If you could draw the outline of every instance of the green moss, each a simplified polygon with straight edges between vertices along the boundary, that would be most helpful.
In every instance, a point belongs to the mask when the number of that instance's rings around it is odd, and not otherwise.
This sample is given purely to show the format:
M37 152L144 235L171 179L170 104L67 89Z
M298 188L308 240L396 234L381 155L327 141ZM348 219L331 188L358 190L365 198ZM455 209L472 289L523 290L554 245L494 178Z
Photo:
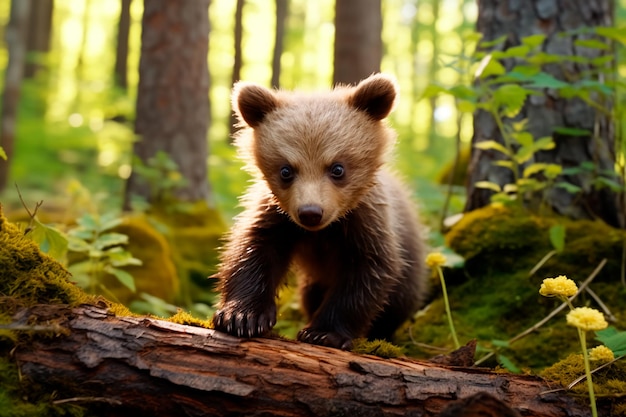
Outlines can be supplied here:
M221 244L221 238L227 229L221 217L215 208L208 206L204 201L184 205L174 212L156 209L150 214L159 224L171 245L174 260L180 277L181 293L178 301L185 305L190 305L194 300L212 304L212 300L208 290L212 289L214 282L206 278L217 271L218 257L217 249ZM204 299L197 300L198 295L203 295Z
M592 374L594 389L598 401L604 401L611 400L613 409L612 416L626 416L626 400L623 396L626 391L626 363L622 360L618 360ZM540 373L545 380L557 382L561 387L566 387L573 382L585 374L585 372L582 354L572 354L564 359L547 368ZM587 383L583 380L572 387L571 391L583 397L588 395ZM594 370L594 362L590 365Z
M169 321L180 324L198 327L208 328L212 328L212 324L210 320L201 320L194 317L190 314L181 309L179 309L176 314L167 319Z
M377 340L369 341L364 338L354 339L352 352L360 354L368 354L384 358L395 358L404 356L402 348L386 341L382 340Z
M114 294L121 303L128 305L134 300L139 299L139 295L144 292L171 303L177 298L180 284L176 268L173 261L172 249L166 240L144 216L135 216L125 218L122 224L113 231L128 235L129 242L126 249L135 257L143 261L141 266L127 266L123 268L132 275L135 281L136 292L131 292L127 287L123 285L114 276L107 276L104 280L104 286Z
M73 305L84 303L95 302L95 297L87 295L71 282L71 274L62 266L52 258L40 251L38 245L31 240L15 225L7 221L0 208L0 270L0 294L19 299L23 305L28 306L41 303L63 303Z

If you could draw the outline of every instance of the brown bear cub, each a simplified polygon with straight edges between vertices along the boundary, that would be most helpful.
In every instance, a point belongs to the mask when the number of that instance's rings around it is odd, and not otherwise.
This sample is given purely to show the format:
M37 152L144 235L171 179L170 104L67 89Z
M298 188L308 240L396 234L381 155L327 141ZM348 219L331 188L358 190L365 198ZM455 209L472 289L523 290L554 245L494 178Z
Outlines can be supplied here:
M386 155L395 141L395 133L383 122L392 109L396 96L396 83L388 76L378 74L365 79L355 87L341 87L327 93L305 94L270 90L255 84L240 82L234 86L233 106L243 128L236 137L236 144L257 178L242 199L245 209L238 217L223 251L219 271L221 302L213 320L216 329L241 337L254 337L268 332L276 323L276 292L291 266L295 267L300 279L302 304L310 323L297 334L300 341L344 349L351 348L353 337L390 338L396 329L421 306L426 292L425 251L415 208L402 184L383 167Z

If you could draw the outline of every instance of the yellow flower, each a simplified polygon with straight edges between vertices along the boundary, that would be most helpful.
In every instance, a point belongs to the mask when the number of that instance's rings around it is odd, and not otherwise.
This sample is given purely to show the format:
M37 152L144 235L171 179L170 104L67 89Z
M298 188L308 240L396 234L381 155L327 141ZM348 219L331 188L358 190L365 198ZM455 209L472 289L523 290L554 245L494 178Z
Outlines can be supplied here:
M587 307L578 307L569 312L566 317L567 323L578 328L586 331L591 330L601 330L607 327L608 325L602 313L595 309Z
M563 275L553 278L548 278L544 279L539 292L541 295L549 297L550 296L563 296L568 297L572 296L576 294L578 290L577 286L575 282Z
M446 261L446 257L442 254L439 252L433 252L429 254L428 254L426 258L426 264L431 268L433 268L444 265Z
M598 361L603 363L607 363L614 360L614 355L613 351L604 345L600 345L591 349L589 352L589 359L592 361Z

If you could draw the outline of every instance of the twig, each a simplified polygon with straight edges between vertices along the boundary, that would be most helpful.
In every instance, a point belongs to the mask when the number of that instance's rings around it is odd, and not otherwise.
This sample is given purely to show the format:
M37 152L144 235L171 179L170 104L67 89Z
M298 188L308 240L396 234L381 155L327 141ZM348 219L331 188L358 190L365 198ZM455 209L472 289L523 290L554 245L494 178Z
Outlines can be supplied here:
M535 331L542 326L552 318L568 306L568 302L564 302L543 319L519 334L508 340L509 345ZM576 294L569 298L569 304L579 295L598 274L605 265L608 259L604 258L584 282L580 286ZM495 355L495 352L491 352L474 363L478 365Z
M56 405L73 402L104 402L108 403L112 405L122 405L121 401L110 398L104 397L74 397L72 398L68 398L64 399L56 400L52 402L55 406Z
M36 203L34 211L31 213L26 204L23 198L17 183L15 183L15 186L20 200L23 206L27 212L29 216L30 219L29 223L24 232L24 235L28 234L31 230L33 230L35 226L33 224L36 215L39 208L43 204L43 200L40 200L40 201Z
M621 357L615 358L609 362L606 363L598 367L591 371L591 374L595 373L595 372L600 370L625 357L626 355L622 355ZM572 387L586 379L586 375L582 375L582 376L571 382L566 388L568 390L572 389Z
M556 250L552 250L546 254L531 270L528 275L529 276L535 275L533 274L537 272L538 268L539 269L553 256L558 253L557 252Z

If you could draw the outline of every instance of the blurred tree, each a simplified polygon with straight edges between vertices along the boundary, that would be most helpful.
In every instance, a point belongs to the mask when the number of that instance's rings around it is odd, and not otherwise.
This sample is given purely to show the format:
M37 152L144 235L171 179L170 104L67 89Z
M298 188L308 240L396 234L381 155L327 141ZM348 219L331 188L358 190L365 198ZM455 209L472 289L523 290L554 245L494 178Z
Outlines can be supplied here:
M27 47L28 55L24 72L24 78L32 78L41 66L42 55L50 51L50 43L52 24L52 18L54 6L54 0L37 0L37 7L31 7L29 15L28 24L29 31Z
M379 72L382 55L382 27L381 0L336 0L335 13L334 73L333 78L333 84L344 83L342 84L356 83L375 72Z
M126 90L128 85L127 76L127 69L129 45L129 36L131 20L130 10L132 0L121 0L120 16L118 26L116 52L114 71L114 80L117 87Z
M281 60L284 47L284 42L286 21L288 13L288 0L275 0L276 10L276 21L275 40L272 63L272 74L271 85L276 88L280 88Z
M209 28L208 12L209 0L180 1L158 0L145 0L144 4L139 71L140 75L137 96L135 129L140 138L134 144L134 154L145 164L160 151L167 153L177 165L186 183L176 191L176 197L183 201L209 200L210 193L207 175L208 141L207 136L210 114L208 90L209 78L207 59ZM125 208L130 209L131 196L138 195L153 203L156 196L152 195L154 186L137 175L137 170L133 169L125 190Z
M232 75L231 80L231 86L241 79L241 69L243 65L242 50L243 28L243 9L245 4L245 0L237 0L236 3L235 14L234 39L234 58ZM229 124L231 136L235 132L236 120L235 114L231 111L230 115Z
M585 48L576 45L576 40L591 36L580 33L563 36L561 32L596 26L612 26L612 0L558 2L538 0L523 2L511 2L507 0L478 0L478 12L477 29L483 36L483 43L505 36L504 44L497 44L496 49L506 49L520 44L522 37L538 34L547 35L540 48L546 53L561 56L577 56L598 57L611 51L611 46L607 44L605 52L600 48ZM553 137L556 146L553 150L538 151L530 162L555 163L565 168L575 168L586 162L594 166L595 174L604 170L614 171L615 161L614 127L609 116L596 110L578 98L568 99L560 97L546 88L543 95L529 96L516 120L528 119L527 130L534 138ZM587 172L571 172L558 179L581 188L580 192L574 193L564 188L553 187L548 190L545 201L555 212L575 218L600 218L615 226L623 225L623 215L618 196L607 187L597 187L597 176ZM488 204L493 191L474 186L479 181L488 181L501 185L514 183L512 170L494 165L503 156L492 149L484 150L473 148L468 174L467 199L465 210L469 211ZM543 66L543 70L558 79L570 82L588 77L597 77L598 71L590 65L571 61L563 61ZM482 109L474 114L474 129L473 144L492 139L504 144L502 135L491 115ZM591 133L585 136L570 134L562 130L555 133L555 128L574 128L577 132L586 131ZM503 62L508 71L516 64L512 58ZM605 103L610 114L612 103ZM509 123L514 121L505 119Z
M10 165L14 146L18 107L26 57L28 32L28 19L31 6L31 0L12 0L11 5L9 22L6 28L5 36L8 52L8 61L5 73L4 90L2 101L2 112L0 122L0 145L4 150L8 158L8 161L0 161L0 191L7 186Z

